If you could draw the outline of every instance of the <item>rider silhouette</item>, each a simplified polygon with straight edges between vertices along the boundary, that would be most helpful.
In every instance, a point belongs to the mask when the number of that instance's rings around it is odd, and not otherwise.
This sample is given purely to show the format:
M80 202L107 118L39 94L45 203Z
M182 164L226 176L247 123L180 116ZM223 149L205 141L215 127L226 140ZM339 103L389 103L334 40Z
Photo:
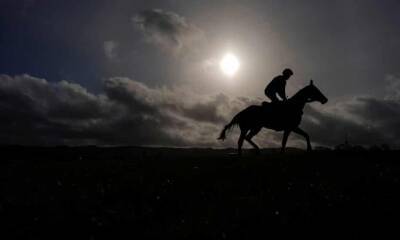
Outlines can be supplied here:
M276 76L267 86L264 91L265 95L269 98L270 98L272 103L276 102L280 102L281 100L278 99L277 94L282 100L282 101L286 101L287 99L286 92L285 94L286 81L293 75L293 71L291 69L287 68L283 70L282 75Z

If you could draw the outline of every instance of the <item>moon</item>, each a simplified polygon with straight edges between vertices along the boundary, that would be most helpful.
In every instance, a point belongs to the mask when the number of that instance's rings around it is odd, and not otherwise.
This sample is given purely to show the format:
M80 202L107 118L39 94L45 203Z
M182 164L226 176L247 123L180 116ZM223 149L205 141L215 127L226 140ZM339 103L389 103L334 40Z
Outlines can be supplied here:
M227 76L232 77L236 74L240 67L240 63L238 58L233 54L232 53L228 53L224 55L220 62L220 68L223 73Z

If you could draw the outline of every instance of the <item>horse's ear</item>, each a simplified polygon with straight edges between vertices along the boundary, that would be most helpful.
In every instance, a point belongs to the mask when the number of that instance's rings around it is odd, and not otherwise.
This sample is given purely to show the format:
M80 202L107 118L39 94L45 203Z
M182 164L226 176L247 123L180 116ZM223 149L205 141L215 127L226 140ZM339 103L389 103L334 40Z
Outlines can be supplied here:
M313 80L311 78L310 83L310 85L313 85Z

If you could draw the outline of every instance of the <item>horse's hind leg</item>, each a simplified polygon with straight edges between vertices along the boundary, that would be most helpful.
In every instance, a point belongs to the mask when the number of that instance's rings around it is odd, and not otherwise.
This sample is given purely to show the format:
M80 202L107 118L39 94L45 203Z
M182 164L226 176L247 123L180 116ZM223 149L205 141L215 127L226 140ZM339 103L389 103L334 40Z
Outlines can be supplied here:
M259 147L251 140L254 136L258 134L261 129L261 127L257 128L255 128L250 130L250 131L245 138L246 142L247 141L256 149L257 153L257 155L260 151Z
M242 149L243 141L245 140L246 134L248 130L242 130L241 128L241 132L238 140L238 155L240 156L242 153Z
M285 148L286 146L287 140L291 132L292 131L285 130L283 135L282 142L281 153L284 153L285 152Z

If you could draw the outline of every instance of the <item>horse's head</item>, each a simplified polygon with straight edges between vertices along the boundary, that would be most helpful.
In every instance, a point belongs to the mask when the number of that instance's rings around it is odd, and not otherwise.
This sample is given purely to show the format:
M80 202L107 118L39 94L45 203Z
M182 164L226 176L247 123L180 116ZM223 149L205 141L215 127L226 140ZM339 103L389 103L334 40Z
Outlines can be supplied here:
M307 102L312 102L317 101L321 103L321 104L325 104L328 100L321 92L313 83L313 80L310 80L310 83L306 88L307 95L306 93L307 98Z

